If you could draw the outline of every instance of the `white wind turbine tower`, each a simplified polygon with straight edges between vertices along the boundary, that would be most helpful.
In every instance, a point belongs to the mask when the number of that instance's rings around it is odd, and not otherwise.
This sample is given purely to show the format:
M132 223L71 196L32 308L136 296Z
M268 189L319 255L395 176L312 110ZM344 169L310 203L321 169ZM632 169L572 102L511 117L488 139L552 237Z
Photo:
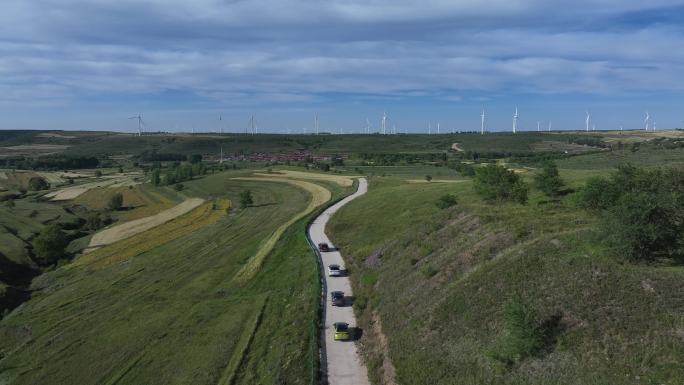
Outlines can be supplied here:
M589 132L590 120L591 116L588 110L586 112L586 132Z
M371 132L371 124L369 119L367 117L366 120L366 134L370 134Z
M485 134L484 133L485 123L485 111L483 108L481 116L481 135Z
M136 116L130 117L127 119L136 119L138 122L138 136L141 136L142 134L142 128L144 125L144 124L141 113Z
M537 132L540 132L540 123L541 122L537 121Z
M437 122L437 133L439 136L440 132L440 124L441 123Z
M552 131L551 130L552 124L550 120L548 123L548 132Z
M645 121L644 119L645 125L645 130L648 131L649 127L650 119L650 115L648 111L646 113Z
M386 131L387 115L386 112L383 112L383 115L381 121L381 128L383 135L386 135L387 132Z
M431 122L429 122L428 125L428 133L430 136L431 132Z
M319 117L317 113L316 112L314 122L315 132L317 136L319 133Z
M517 131L518 120L519 118L518 108L516 107L514 116L513 117L513 133L515 134Z

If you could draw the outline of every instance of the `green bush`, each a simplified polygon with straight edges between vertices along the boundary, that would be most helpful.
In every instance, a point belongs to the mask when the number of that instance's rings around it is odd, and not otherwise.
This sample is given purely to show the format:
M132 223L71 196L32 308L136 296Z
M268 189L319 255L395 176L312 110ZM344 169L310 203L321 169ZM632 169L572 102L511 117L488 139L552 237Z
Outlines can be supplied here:
M37 263L41 265L49 265L54 263L66 255L65 251L68 241L65 235L59 226L55 224L45 226L37 237L32 241L34 255Z
M174 189L177 191L182 191L184 189L184 185L182 183L178 183L174 185Z
M250 190L245 190L240 193L239 200L241 208L245 208L253 204L253 200L252 195Z
M559 195L564 183L559 174L558 169L555 163L550 161L544 163L542 171L534 176L535 184L536 188L543 192L543 193L549 197L555 198Z
M424 278L430 278L437 274L439 270L431 265L425 265L420 271Z
M646 170L627 165L621 167L608 179L602 178L592 179L578 194L578 204L582 207L597 211L601 218L600 229L603 239L616 253L629 259L650 261L662 257L682 259L684 252L684 170L672 168L668 169Z
M497 201L514 201L523 204L527 202L528 196L528 187L515 172L498 165L487 165L476 170L474 181L474 186L476 193L486 201L492 202Z
M441 196L436 203L437 207L441 209L445 209L455 205L457 204L457 200L455 195L451 194L446 194L442 196Z
M431 175L427 175L426 174L425 179L427 182L431 182L433 178L432 177Z
M526 358L535 354L539 351L543 345L543 331L539 324L534 306L518 297L515 297L504 305L503 313L504 321L504 332L498 340L496 345L489 355L493 358L510 366L521 361Z
M34 177L30 178L28 183L29 187L32 191L38 191L45 190L49 188L49 184L48 183L44 178L40 177Z

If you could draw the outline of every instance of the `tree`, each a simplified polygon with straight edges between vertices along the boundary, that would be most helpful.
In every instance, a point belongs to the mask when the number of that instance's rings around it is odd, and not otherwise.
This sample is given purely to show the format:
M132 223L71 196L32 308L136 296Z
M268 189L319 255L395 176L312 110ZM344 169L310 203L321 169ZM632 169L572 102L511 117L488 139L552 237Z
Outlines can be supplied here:
M54 263L59 259L66 255L65 249L68 243L67 238L58 225L53 224L44 227L38 236L33 241L33 250L36 258L36 262L42 265L49 265Z
M201 154L194 154L190 156L190 162L194 164L196 163L200 163L202 160L203 159Z
M431 182L433 178L432 177L431 175L427 175L426 174L425 179L427 182Z
M240 193L240 205L243 209L253 204L253 200L252 195L250 190L245 190Z
M121 193L117 193L112 196L108 202L108 208L113 211L118 210L123 206L123 196Z
M28 184L30 189L34 191L36 191L45 190L49 188L49 185L45 179L41 177L32 177L31 179L30 177Z
M557 197L560 193L561 188L565 185L559 174L558 169L555 163L550 161L544 163L542 171L534 176L535 184L536 188L543 192L546 196L554 198Z
M455 205L457 204L457 200L455 195L451 194L446 194L439 198L439 199L436 203L437 207L441 209L445 209Z
M102 176L102 172L100 170L96 170L95 173L95 177L100 177Z
M182 191L184 189L184 185L182 183L178 183L174 185L175 190L178 191Z
M160 174L160 170L157 168L155 168L152 172L151 178L151 182L154 186L158 186L159 185L161 181Z
M475 191L485 200L490 202L499 201L514 201L523 204L527 202L528 196L528 187L515 172L498 165L487 165L487 166L476 169L474 184Z

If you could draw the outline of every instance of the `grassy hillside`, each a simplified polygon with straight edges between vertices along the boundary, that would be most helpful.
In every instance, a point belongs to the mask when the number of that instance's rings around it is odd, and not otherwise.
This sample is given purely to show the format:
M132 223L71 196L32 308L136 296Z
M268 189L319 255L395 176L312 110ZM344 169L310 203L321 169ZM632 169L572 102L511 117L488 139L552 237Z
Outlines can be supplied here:
M141 383L150 384L228 384L279 383L308 384L316 363L315 337L313 323L316 318L316 265L304 237L302 220L290 229L253 279L241 285L231 284L231 278L255 252L263 239L282 223L307 206L309 194L289 184L230 180L234 174L223 173L185 183L187 195L230 199L237 202L240 191L251 188L256 205L244 210L233 210L216 222L166 242L159 246L114 263L103 263L107 247L97 251L101 257L83 263L75 262L38 278L33 283L34 297L0 321L0 383L27 384L115 384ZM154 230L162 237L172 233L163 226L173 226L173 221Z
M513 204L487 205L475 196L470 182L453 184L407 184L393 178L372 178L369 193L346 206L330 221L329 230L335 242L345 253L356 295L355 308L364 331L363 349L374 383L430 384L679 384L683 382L684 336L684 270L681 266L637 265L628 263L599 246L593 230L595 219L564 200L559 203L549 202L535 192L526 206ZM504 305L520 297L533 308L544 335L541 347L518 363L507 364L495 358L502 353L501 339L506 335ZM442 211L435 206L437 198L446 193L456 194L458 205ZM563 175L572 176L572 184L580 184L582 176L571 170L561 170Z

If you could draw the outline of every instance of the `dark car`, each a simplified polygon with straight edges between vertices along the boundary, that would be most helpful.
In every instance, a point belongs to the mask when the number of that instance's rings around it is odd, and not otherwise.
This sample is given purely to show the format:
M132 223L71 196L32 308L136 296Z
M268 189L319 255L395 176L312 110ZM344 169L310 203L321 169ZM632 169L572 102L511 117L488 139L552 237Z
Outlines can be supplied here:
M332 292L331 293L331 302L333 306L344 306L345 304L345 300L344 293L340 291L334 291Z
M327 252L330 251L330 248L328 244L326 243L319 243L318 245L319 251L323 252Z

